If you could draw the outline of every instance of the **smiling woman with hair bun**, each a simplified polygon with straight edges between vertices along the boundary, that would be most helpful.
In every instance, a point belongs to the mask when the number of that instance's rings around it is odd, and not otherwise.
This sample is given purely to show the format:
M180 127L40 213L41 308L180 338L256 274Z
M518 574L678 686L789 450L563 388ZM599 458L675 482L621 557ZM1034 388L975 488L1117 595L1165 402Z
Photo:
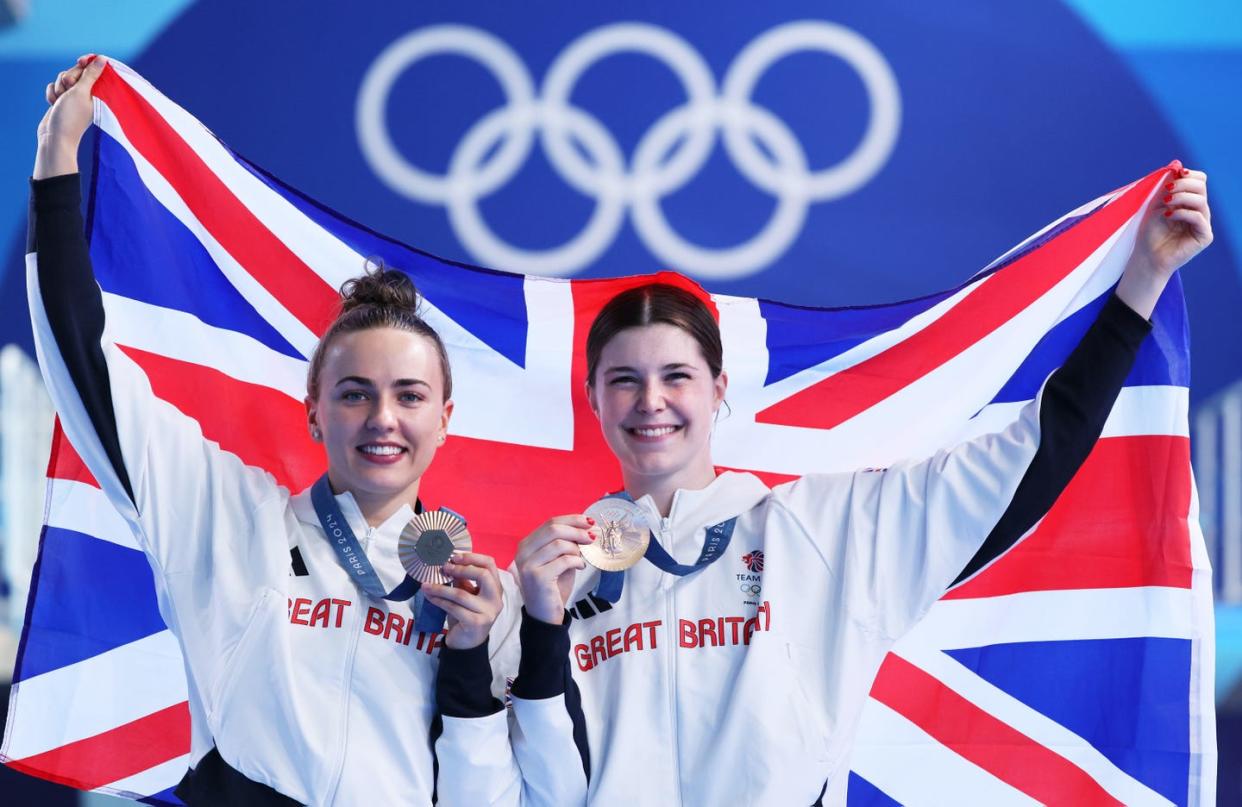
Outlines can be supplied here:
M51 107L41 123L31 194L29 282L40 364L68 438L132 530L154 573L161 613L180 645L186 665L191 737L188 771L175 793L189 805L394 804L517 804L521 780L509 748L504 696L506 674L512 674L517 594L512 578L485 555L452 549L465 533L459 518L444 509L424 518L419 486L447 434L453 409L450 365L440 336L418 315L419 297L409 276L378 266L343 285L340 314L323 335L308 365L306 405L309 436L326 450L326 472L311 489L295 494L204 436L197 423L154 395L146 375L110 338L83 233L76 153L92 115L91 89L105 61L88 55L46 88Z

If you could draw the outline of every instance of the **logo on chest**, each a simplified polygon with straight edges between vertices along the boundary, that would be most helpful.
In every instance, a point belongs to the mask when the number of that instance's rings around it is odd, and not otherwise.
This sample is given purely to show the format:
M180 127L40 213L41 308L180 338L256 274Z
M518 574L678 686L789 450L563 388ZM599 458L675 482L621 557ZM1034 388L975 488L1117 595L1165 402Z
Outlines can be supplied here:
M742 564L746 571L735 575L741 592L744 596L743 603L758 605L758 599L762 591L761 579L764 566L764 551L756 549L744 554L741 559Z

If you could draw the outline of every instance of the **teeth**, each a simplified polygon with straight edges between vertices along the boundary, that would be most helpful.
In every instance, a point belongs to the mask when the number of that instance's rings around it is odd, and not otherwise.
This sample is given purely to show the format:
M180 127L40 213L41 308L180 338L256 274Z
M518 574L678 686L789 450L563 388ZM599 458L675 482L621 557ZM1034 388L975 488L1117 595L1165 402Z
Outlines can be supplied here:
M382 455L380 456L395 455L402 452L402 448L395 446L383 446L367 445L360 448L365 453L373 455Z
M635 428L634 431L637 435L645 437L656 437L670 434L677 429L675 426L660 426L662 427L642 428Z

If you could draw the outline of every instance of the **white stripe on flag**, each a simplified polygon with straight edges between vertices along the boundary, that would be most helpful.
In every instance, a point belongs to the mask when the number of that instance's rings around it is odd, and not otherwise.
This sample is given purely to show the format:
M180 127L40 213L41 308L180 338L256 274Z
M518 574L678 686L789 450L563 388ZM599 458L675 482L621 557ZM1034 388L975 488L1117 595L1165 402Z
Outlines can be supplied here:
M975 344L894 394L830 430L758 423L756 413L867 359L896 342L928 326L964 297L967 289L899 327L809 369L765 387L762 380L768 365L767 351L752 347L736 355L726 351L725 360L732 379L728 397L731 413L717 424L716 461L724 466L796 474L852 470L859 467L890 465L904 458L927 456L961 438L956 424L964 424L991 400L1048 328L1101 294L1120 274L1136 230L1137 215L1122 226L1054 288ZM732 351L738 344L763 345L766 332L756 301L745 304L733 298L721 298L722 340ZM997 277L993 274L969 288L980 289Z
M272 234L333 289L361 272L365 257L310 220L290 202L249 171L211 132L185 110L162 94L130 68L113 60L112 64L120 77L151 105L186 144Z
M70 530L119 545L128 549L141 550L131 528L101 490L87 483L62 479L51 479L47 520L47 526Z
M903 805L934 807L1026 807L1038 803L940 743L904 717L884 704L869 698L864 707L850 762L851 769Z
M188 770L190 762L190 753L172 759L136 774L98 788L94 791L131 799L143 798L163 791L178 784Z
M183 660L178 643L169 631L165 630L84 660L25 680L13 686L9 719L14 728L7 738L5 753L10 759L20 759L42 753L107 731L185 701L187 697Z
M239 381L269 388L282 393L300 402L306 396L306 375L308 362L278 352L242 333L209 325L191 314L142 302L106 292L103 296L106 315L106 333L119 345L132 347L165 357L214 369Z
M935 650L903 649L899 655L934 677L947 687L992 716L1039 744L1065 758L1081 769L1118 801L1130 807L1163 807L1173 803L1123 771L1084 739L990 683L944 653Z
M1150 435L1188 437L1188 411L1189 391L1186 387L1168 386L1124 387L1120 392L1101 435L1105 438ZM1014 421L1027 401L989 404L967 423L960 437L963 440L999 431Z
M574 315L572 288L569 281L525 278L523 290L527 319L525 363L519 366L483 342L448 316L429 309L425 317L441 336L449 352L453 373L455 408L450 426L450 434L495 442L568 450L573 449L573 395L582 394L569 383L572 368Z
M1209 807L1216 804L1217 766L1215 712L1215 637L1212 571L1205 541L1199 520L1199 500L1192 470L1191 503L1189 521L1193 565L1191 619L1195 632L1192 644L1190 679L1190 770L1189 807Z
M896 648L904 654L931 650L979 647L998 643L1087 640L1142 637L1189 639L1199 638L1192 614L1193 592L1188 589L1152 586L1148 587L1084 589L1025 592L993 597L937 601L915 628L897 643Z
M193 214L184 201L167 181L130 142L111 110L104 102L95 98L95 122L104 131L120 143L134 160L140 177L153 196L197 238L223 273L240 293L272 327L296 349L308 357L318 340L317 336L305 326L239 264Z

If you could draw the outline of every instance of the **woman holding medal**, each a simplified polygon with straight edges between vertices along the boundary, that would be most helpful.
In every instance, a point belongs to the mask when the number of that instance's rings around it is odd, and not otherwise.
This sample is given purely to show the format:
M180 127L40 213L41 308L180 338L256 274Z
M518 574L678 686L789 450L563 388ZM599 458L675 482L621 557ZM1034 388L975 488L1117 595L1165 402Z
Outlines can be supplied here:
M645 285L621 293L604 306L587 334L587 393L605 438L621 466L625 490L577 514L553 517L521 542L515 563L524 598L519 675L513 684L514 748L529 789L552 803L717 804L844 804L850 750L863 704L883 656L952 584L978 570L1012 546L1049 508L1093 447L1150 324L1147 320L1172 273L1212 241L1205 174L1175 165L1160 196L1147 212L1119 285L1073 353L1010 427L915 462L849 473L813 475L770 489L750 473L716 473L709 446L712 427L727 390L719 328L698 296L671 285Z
M161 613L184 651L191 717L191 768L176 793L189 804L430 804L437 794L441 804L516 803L521 792L502 701L507 660L488 656L514 628L512 580L487 556L469 553L464 524L448 510L424 515L418 497L420 481L445 437L452 412L450 367L440 337L417 315L418 296L409 277L392 270L372 271L344 285L341 313L323 337L310 363L306 404L310 435L327 451L327 472L310 491L294 495L203 436L197 423L154 396L146 376L111 339L82 231L77 147L93 116L91 91L105 60L87 55L47 86L48 112L40 124L32 184L28 282L40 364L68 437L135 535L154 572Z

